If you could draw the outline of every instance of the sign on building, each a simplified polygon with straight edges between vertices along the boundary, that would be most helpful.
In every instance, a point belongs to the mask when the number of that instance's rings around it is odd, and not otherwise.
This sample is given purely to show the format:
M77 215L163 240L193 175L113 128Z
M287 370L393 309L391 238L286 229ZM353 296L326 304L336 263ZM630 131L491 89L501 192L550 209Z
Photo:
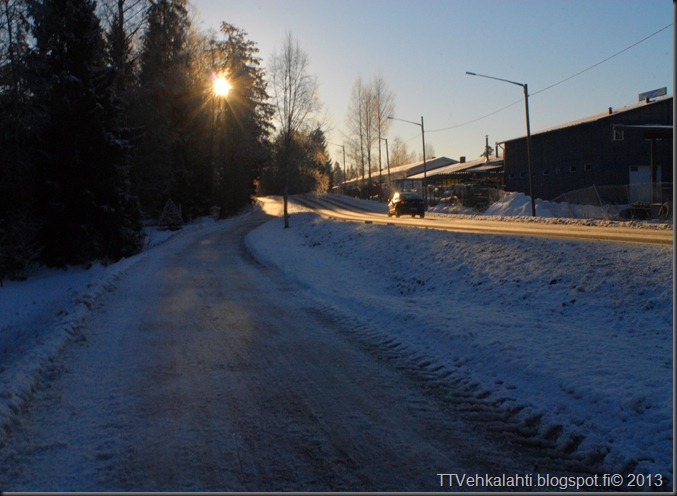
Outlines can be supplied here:
M664 88L661 88L639 94L639 101L649 100L653 98L657 98L658 97L667 95L667 87L662 87Z

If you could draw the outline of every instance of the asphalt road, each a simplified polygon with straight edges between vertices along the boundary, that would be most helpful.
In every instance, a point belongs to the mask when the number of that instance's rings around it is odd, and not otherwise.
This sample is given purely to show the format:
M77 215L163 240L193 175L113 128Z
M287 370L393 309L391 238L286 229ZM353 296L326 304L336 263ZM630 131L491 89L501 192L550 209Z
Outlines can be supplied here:
M497 234L552 237L661 245L673 245L673 230L643 229L631 227L582 225L578 224L564 224L499 220L474 219L463 216L425 217L424 219L407 217L388 217L383 213L363 209L345 201L340 195L308 196L294 196L292 200L326 217L345 221L368 222L379 224L391 224L452 231Z

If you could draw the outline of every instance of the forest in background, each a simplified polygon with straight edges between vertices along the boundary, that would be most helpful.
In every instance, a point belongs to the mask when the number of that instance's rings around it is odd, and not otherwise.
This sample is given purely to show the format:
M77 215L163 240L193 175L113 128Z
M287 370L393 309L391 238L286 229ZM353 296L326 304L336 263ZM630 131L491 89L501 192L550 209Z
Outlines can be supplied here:
M179 223L207 214L217 206L221 216L232 215L251 202L253 195L328 191L334 180L323 128L310 118L291 134L276 133L274 100L255 44L242 29L223 22L219 33L198 33L191 24L187 0L0 0L0 280L22 278L35 263L58 268L100 260L108 263L141 251L144 242L143 223L159 222L172 205L180 214ZM225 96L213 91L216 77L227 76L231 89Z

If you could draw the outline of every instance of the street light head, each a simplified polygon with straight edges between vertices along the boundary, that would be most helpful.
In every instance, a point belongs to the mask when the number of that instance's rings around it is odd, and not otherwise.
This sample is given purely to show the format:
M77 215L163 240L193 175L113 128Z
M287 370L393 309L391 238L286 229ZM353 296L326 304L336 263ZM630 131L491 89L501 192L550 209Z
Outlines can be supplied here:
M477 74L473 72L467 71L466 72L467 75L476 76Z

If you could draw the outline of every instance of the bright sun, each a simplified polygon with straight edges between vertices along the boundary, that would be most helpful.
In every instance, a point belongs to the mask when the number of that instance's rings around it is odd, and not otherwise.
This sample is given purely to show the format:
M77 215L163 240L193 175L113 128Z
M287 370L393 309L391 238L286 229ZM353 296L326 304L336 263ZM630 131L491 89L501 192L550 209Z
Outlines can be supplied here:
M227 79L223 76L219 76L214 79L214 85L213 90L215 95L220 96L226 96L229 92L231 88L231 85Z

